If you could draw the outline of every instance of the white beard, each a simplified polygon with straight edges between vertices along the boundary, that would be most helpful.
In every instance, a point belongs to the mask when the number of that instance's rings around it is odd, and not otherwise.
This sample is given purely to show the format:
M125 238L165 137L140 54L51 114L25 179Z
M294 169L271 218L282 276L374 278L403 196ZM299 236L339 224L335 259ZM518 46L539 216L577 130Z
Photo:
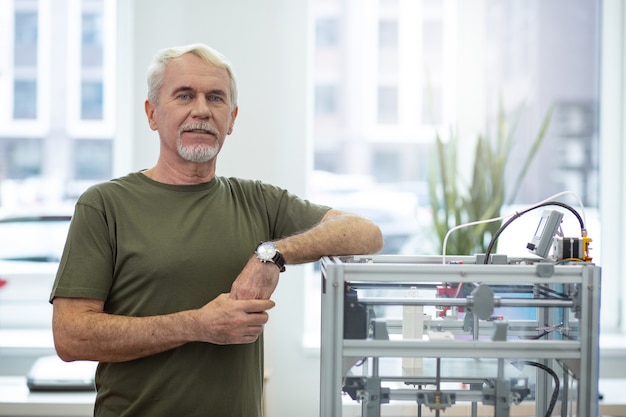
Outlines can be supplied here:
M220 146L217 140L219 137L219 131L205 122L199 123L191 123L181 126L178 133L177 144L177 151L182 158L188 161L196 163L204 163L216 157L220 150ZM186 131L190 131L192 130L204 130L214 135L216 140L215 145L201 144L197 144L185 146L182 140L182 134Z
M216 157L219 152L219 145L216 143L215 145L201 144L190 145L186 146L182 144L182 139L179 138L177 141L177 150L180 156L184 159L190 162L199 163L203 163L208 161Z

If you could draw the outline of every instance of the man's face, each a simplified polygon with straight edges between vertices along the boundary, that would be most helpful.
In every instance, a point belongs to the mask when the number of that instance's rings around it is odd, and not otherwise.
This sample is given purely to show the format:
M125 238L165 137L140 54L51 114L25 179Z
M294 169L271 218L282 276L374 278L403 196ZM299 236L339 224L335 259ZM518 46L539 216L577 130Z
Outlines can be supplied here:
M238 108L232 106L230 91L230 80L227 71L212 65L193 54L189 53L169 61L164 71L163 84L159 92L158 105L146 100L146 113L152 130L158 130L163 149L170 154L176 154L187 161L198 163L206 162L214 158L219 152L227 135L231 134Z

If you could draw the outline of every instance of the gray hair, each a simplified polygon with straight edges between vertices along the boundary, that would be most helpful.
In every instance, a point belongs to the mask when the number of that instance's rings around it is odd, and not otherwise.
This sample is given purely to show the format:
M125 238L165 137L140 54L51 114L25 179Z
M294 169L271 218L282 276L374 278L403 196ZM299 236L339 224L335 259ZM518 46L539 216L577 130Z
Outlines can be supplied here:
M177 58L188 53L192 53L207 62L218 67L226 70L230 79L230 92L233 108L237 106L237 86L236 77L231 63L224 55L212 48L204 44L198 43L188 45L166 48L157 52L147 73L148 95L148 99L158 105L158 95L163 83L163 76L165 68L171 59Z

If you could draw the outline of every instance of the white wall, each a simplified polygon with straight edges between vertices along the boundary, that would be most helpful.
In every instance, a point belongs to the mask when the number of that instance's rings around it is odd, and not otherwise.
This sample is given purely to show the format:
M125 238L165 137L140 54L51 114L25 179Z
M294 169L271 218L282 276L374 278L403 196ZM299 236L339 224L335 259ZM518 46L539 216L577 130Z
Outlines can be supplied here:
M116 139L116 175L153 166L158 154L158 137L148 127L143 110L146 91L145 72L155 51L164 47L202 41L224 53L233 63L238 76L240 90L239 113L233 135L229 136L218 161L218 174L260 179L286 188L300 195L305 193L305 176L312 158L309 146L307 78L309 67L308 9L306 1L272 0L257 1L251 0L210 1L202 0L158 1L152 0L118 0L118 133ZM267 417L319 416L319 356L306 354L302 348L303 308L303 267L292 267L283 275L274 299L277 303L266 329L266 365L269 377L266 406Z

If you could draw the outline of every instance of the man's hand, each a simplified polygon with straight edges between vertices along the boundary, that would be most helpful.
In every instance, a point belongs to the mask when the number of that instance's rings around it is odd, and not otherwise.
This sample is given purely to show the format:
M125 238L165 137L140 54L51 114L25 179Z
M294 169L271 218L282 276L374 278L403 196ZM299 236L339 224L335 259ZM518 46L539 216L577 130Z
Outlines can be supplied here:
M261 300L235 300L227 294L222 294L198 311L197 320L197 325L204 341L216 344L242 344L254 342L263 331L263 327L269 319L267 311L274 306L273 301L265 299Z
M259 260L253 255L234 282L231 288L230 297L237 300L252 299L269 299L277 286L280 272L278 268L274 263L270 262L265 263Z

